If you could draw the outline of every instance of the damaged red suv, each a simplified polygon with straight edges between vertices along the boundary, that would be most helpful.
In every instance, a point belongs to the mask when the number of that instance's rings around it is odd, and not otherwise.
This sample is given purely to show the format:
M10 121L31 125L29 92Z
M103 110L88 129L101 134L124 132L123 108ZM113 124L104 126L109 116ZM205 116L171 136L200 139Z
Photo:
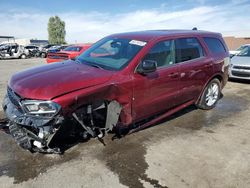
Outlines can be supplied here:
M65 137L73 135L85 138L94 137L101 138L107 133L113 131L118 135L125 130L135 131L147 127L168 116L190 105L194 104L199 108L208 110L214 108L221 95L221 91L227 82L228 76L229 55L228 50L222 38L221 34L203 31L177 30L158 30L154 31L147 31L117 34L103 38L87 50L76 59L29 69L13 75L8 85L7 94L3 103L3 108L9 120L9 131L19 145L25 149L33 151L52 153L60 152L60 149L52 144L54 139L58 135Z

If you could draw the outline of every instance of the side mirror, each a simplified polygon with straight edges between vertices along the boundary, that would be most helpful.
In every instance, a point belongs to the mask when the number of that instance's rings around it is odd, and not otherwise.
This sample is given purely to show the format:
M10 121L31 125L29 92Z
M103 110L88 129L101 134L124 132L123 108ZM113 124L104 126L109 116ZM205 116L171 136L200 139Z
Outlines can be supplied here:
M137 70L138 73L143 74L151 73L156 71L157 67L157 62L152 60L144 60L139 66Z

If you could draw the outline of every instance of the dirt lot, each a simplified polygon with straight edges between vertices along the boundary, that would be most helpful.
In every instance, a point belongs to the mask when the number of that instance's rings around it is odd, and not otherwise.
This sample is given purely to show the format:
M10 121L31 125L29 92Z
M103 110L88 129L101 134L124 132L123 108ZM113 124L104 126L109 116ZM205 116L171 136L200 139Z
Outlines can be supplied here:
M19 148L8 134L0 132L0 187L70 187L122 187L168 187L173 188L194 187L231 187L250 187L250 107L250 83L229 82L224 90L224 97L218 104L216 108L210 111L203 111L190 107L176 114L159 125L150 128L114 141L111 140L112 134L105 138L106 147L97 140L93 139L85 143L80 143L68 149L63 156L55 155L32 154ZM16 60L0 61L0 100L2 101L6 88L7 81L12 74L28 67L44 64L44 59L29 59L27 60Z

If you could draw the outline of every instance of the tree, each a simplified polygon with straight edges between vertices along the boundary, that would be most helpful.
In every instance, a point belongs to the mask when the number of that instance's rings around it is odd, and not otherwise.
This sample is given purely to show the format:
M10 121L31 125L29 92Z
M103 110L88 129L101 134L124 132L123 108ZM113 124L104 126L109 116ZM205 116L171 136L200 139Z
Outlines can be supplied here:
M66 33L65 28L65 22L61 20L58 16L53 16L55 17L50 17L48 23L48 33L49 43L52 44L64 44L65 42L65 37Z

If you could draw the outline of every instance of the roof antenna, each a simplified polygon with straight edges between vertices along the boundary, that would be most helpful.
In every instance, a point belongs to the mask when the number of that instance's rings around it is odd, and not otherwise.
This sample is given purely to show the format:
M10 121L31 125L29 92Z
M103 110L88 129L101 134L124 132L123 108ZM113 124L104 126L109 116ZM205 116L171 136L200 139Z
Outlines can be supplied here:
M198 30L197 27L195 27L191 30Z

